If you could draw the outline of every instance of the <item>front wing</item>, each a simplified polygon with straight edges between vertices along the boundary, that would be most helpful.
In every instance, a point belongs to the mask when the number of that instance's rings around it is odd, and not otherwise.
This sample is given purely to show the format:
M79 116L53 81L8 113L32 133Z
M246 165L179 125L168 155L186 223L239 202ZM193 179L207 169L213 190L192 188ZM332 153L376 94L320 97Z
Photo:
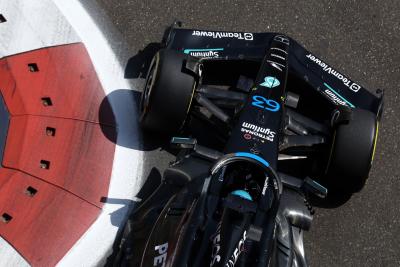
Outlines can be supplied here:
M307 50L293 39L290 39L289 58L289 73L293 74L307 82L312 88L330 100L333 104L347 106L351 108L359 108L371 111L380 118L383 102L383 90L377 90L376 93L372 93L358 83L352 80L324 61ZM227 32L185 29L170 27L167 33L166 44L167 48L178 50L190 55L202 58L216 58L230 60L253 60L261 62L266 52L271 45L273 38L278 33L259 33Z

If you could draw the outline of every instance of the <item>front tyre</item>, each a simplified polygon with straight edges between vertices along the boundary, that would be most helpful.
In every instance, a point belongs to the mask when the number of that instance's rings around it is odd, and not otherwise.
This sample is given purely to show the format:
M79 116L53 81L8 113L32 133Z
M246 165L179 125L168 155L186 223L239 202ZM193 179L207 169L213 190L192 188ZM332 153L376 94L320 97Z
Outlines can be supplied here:
M367 179L371 166L377 138L378 126L376 116L370 111L359 109L352 109L349 121L338 125L334 134L331 151L326 174L326 179L329 189L338 190L345 192L352 193L360 191L363 187Z
M143 90L140 106L140 122L143 128L150 131L168 134L173 134L181 130L188 115L193 97L196 81L194 74L185 71L185 64L189 56L174 50L162 49L154 57L150 65L146 80L144 91Z

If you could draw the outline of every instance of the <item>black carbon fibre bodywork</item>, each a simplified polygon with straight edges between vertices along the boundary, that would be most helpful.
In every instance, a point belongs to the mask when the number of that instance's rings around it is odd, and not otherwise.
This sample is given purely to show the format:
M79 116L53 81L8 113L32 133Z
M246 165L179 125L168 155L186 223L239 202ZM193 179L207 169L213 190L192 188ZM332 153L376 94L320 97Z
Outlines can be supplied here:
M350 103L356 107L368 110L376 114L380 113L382 106L382 99L381 94L377 95L373 94L361 85L353 81L325 62L317 56L308 51L293 39L287 36L290 40L288 63L289 72L308 83L312 88L323 95L328 98L323 92L330 87L325 86L326 83ZM278 33L244 33L242 32L232 33L198 30L174 28L170 31L166 46L170 49L175 49L181 51L186 51L202 49L205 51L218 51L218 57L212 59L233 60L252 60L261 62L264 57L266 52L271 46L274 36L283 35ZM222 37L221 34L231 34L233 37Z
M307 266L303 243L303 232L310 229L313 211L308 201L310 195L327 196L327 189L317 182L325 182L322 177L326 174L331 158L336 129L340 123L348 123L351 119L352 110L367 110L379 121L383 105L383 93L378 90L375 95L305 49L294 40L282 34L270 33L223 32L183 29L172 27L166 33L164 43L165 48L188 54L194 57L182 63L182 72L195 76L197 85L182 133L188 138L173 138L172 143L181 148L176 161L164 172L164 179L158 188L133 214L127 225L116 265L123 263L132 266ZM376 143L377 134L376 125L371 123L371 134ZM372 146L366 149L373 155Z

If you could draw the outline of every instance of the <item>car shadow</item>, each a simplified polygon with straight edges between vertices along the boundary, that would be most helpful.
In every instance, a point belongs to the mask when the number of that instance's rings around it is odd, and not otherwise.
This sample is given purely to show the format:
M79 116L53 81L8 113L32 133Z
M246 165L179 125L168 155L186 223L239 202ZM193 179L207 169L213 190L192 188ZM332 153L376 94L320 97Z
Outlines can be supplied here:
M156 189L160 185L162 177L160 172L157 168L153 167L140 190L136 196L138 200L136 201L129 199L123 199L103 197L99 201L105 204L118 205L122 205L122 207L110 213L111 224L114 226L118 226L122 225L121 220L127 219L126 214L137 207L141 201L148 198Z
M107 258L105 266L115 266L114 261L119 251L120 247L120 242L122 237L124 233L124 227L126 222L130 217L125 214L132 214L135 209L140 205L141 200L147 199L157 188L161 184L162 176L160 172L157 168L153 167L150 172L143 185L137 195L138 201L134 201L129 199L122 199L102 197L100 202L113 205L124 205L110 214L111 225L119 227L115 241L113 245L113 253Z
M127 89L116 89L105 97L100 104L99 113L100 127L105 137L112 142L120 146L141 151L150 151L161 147L169 141L167 137L149 132L145 132L141 129L139 121L139 111L141 92ZM128 60L124 73L124 78L128 79L132 79L132 83L137 82L145 77L151 61L156 52L161 48L161 43L151 43ZM110 127L114 127L115 130L110 130Z
M107 95L103 100L100 106L99 115L100 121L109 121L110 116L109 112L114 112L113 113L115 117L114 131L110 130L111 125L108 123L101 123L100 126L103 134L108 140L120 146L141 151L151 151L163 146L163 144L168 143L168 138L160 135L149 132L145 132L141 129L139 121L139 106L141 94L140 92L126 89L118 89ZM110 103L113 108L112 111L109 109Z
M314 207L328 209L335 209L345 204L351 199L352 195L352 194L348 193L338 192L329 192L329 190L328 189L328 194L326 198L323 199L313 195L310 195L309 198L310 202Z

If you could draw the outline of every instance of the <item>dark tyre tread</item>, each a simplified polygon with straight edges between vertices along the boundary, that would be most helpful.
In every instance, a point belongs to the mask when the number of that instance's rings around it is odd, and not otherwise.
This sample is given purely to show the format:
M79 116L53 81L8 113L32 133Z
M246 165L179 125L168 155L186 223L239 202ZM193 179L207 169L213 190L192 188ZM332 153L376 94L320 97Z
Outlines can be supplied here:
M140 107L141 111L140 121L143 128L150 131L168 134L177 133L182 127L185 121L190 108L196 82L195 76L183 71L185 63L189 56L174 50L163 49L159 51L154 57L149 69L147 76L145 89L142 95L141 103Z
M357 192L362 189L367 179L371 166L377 130L377 123L376 116L370 111L359 109L352 109L351 118L348 123L338 125L334 135L331 153L326 173L328 185L335 190L340 189L341 191L352 192Z

